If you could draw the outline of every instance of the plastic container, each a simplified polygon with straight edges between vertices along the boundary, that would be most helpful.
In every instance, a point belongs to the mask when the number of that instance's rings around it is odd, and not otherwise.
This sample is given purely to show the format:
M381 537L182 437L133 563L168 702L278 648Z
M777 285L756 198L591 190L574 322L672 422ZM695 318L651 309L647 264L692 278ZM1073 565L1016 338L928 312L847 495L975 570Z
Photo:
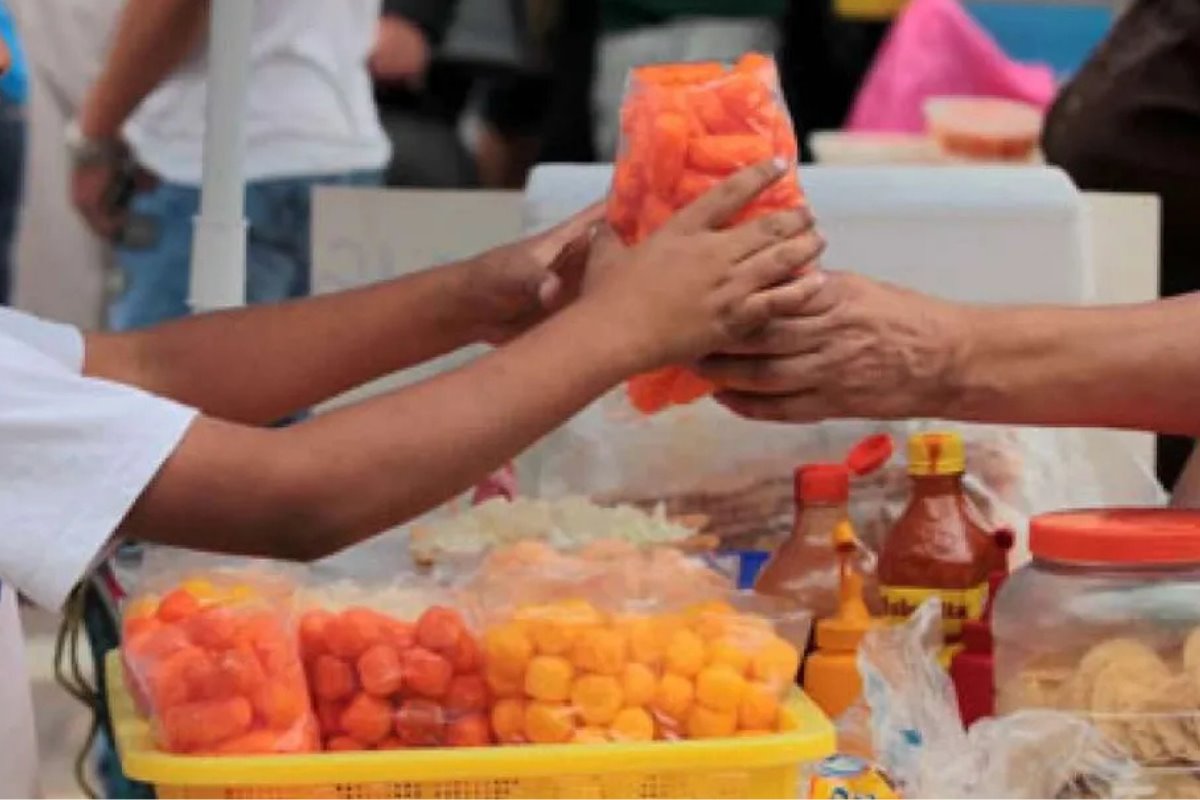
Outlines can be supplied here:
M1026 103L998 98L945 96L932 98L925 103L924 110L927 130L947 154L972 160L1014 162L1027 162L1034 157L1042 127L1044 115L1039 109Z
M833 754L835 730L812 702L797 692L789 702L798 724L796 732L769 736L662 743L471 748L228 758L174 756L154 749L149 725L138 717L125 690L119 657L113 652L106 661L109 697L117 746L125 773L153 785L159 798L476 798L640 797L645 798L773 798L794 796L805 767Z
M1034 561L1012 574L996 599L993 619L998 712L1004 713L1030 707L1052 707L1090 716L1101 730L1148 768L1161 796L1200 796L1200 747L1200 512L1143 509L1061 513L1036 518L1031 525L1030 545Z

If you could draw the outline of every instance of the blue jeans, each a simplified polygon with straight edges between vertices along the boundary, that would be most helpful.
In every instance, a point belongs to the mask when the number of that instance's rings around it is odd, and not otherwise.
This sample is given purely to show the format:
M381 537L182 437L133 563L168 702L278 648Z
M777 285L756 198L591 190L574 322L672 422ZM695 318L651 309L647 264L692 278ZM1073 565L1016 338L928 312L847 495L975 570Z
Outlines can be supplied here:
M122 246L117 249L116 260L124 282L123 290L109 308L109 326L117 331L141 328L188 315L193 220L199 210L200 191L195 187L163 182L150 191L136 194L129 211L149 233L145 246ZM313 188L320 185L373 186L381 184L381 173L356 173L260 181L248 184L245 197L248 226L246 299L248 303L276 302L307 295L310 290L311 199Z

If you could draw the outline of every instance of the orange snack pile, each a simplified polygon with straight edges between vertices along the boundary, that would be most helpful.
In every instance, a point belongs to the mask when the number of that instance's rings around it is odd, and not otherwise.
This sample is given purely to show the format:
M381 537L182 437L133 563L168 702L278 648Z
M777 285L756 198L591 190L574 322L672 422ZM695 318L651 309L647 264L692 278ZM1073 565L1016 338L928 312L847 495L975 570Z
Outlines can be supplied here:
M502 744L592 743L711 738L774 733L795 728L780 703L792 686L799 664L798 651L774 633L769 622L757 616L740 614L724 603L707 603L678 614L606 614L583 599L524 607L486 632L483 642L486 681L494 699L490 711L491 734Z
M131 601L124 616L122 653L126 666L126 680L142 711L153 719L160 748L171 752L237 755L310 752L318 748L316 728L296 639L286 608L247 583L214 577L189 579L160 597L148 595Z
M739 169L775 156L795 165L798 152L794 128L781 96L777 70L772 58L751 52L730 68L716 62L650 65L633 70L622 111L622 149L616 164L607 207L608 221L627 244L636 244L652 234L675 213ZM710 393L713 386L683 367L671 367L633 378L627 386L631 404L646 415L673 405L690 403ZM746 207L731 223L736 224L771 212L802 206L806 200L793 170Z
M481 648L457 611L434 606L410 623L364 607L350 607L338 613L321 610L306 611L299 622L302 651L323 745L326 750L377 750L409 748L486 746L493 743L488 715L490 694L484 678Z

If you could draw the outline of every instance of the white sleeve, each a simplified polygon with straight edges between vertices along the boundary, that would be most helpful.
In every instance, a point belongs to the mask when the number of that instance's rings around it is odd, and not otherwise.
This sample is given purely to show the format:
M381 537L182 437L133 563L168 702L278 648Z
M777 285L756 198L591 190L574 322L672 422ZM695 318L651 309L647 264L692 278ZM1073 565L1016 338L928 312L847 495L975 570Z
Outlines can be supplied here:
M46 321L4 306L0 306L0 334L11 336L70 370L77 373L82 371L84 358L84 339L82 333L73 326Z
M82 377L39 348L0 335L0 581L11 582L19 591L46 608L59 608L73 586L100 557L128 511L176 447L197 413L192 409L124 385Z

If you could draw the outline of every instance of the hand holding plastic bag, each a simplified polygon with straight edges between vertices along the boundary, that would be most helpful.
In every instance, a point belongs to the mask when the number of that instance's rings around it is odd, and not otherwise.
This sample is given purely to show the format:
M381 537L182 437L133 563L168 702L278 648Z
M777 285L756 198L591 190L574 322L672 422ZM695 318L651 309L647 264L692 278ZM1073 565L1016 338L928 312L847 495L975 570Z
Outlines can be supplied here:
M960 721L953 686L935 657L940 645L941 604L937 599L924 603L905 625L871 631L864 640L858 656L866 701L870 707L872 739L876 760L898 784L904 796L930 798L1036 798L1061 796L1130 797L1139 795L1139 769L1129 756L1107 741L1095 727L1081 717L1053 711L1029 711L981 721L965 732Z

